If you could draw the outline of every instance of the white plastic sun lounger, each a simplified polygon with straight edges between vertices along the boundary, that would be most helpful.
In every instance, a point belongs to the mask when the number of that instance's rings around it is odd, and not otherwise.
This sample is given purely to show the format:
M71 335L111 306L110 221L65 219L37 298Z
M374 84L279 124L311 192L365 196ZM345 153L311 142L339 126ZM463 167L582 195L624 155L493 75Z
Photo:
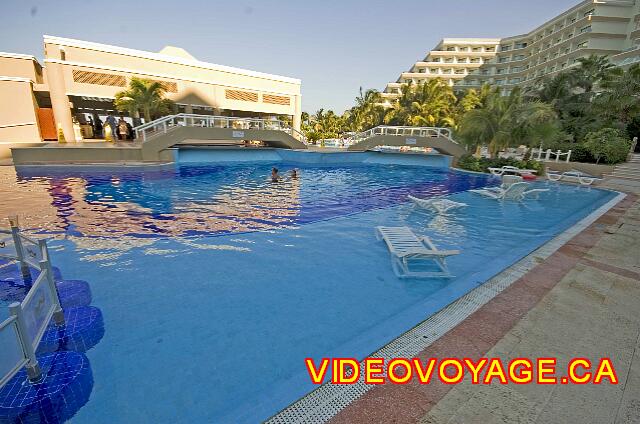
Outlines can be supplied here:
M522 169L512 166L504 166L499 168L493 167L487 168L492 174L501 176L507 173L511 173L519 175L528 174L534 174L538 171L531 169Z
M467 204L461 202L457 202L447 199L439 198L435 198L423 199L419 198L409 195L408 198L410 200L416 205L423 208L428 209L434 210L439 213L445 213L450 210L453 209L467 206Z
M552 181L560 181L577 182L583 185L591 185L596 181L601 179L582 172L575 170L560 173L556 171L548 171L547 178Z
M508 188L499 190L491 189L481 189L469 190L472 192L497 200L510 200L521 201L528 195L534 195L536 198L541 192L550 191L547 189L537 189L527 190L528 185L530 184L523 182L512 183Z
M376 227L377 240L384 240L392 256L392 264L395 274L401 278L411 277L418 278L434 277L443 278L450 278L451 275L445 261L446 257L459 254L460 250L439 250L427 236L419 237L407 227L387 227L380 226ZM440 271L412 271L409 266L410 260L432 260L438 267Z

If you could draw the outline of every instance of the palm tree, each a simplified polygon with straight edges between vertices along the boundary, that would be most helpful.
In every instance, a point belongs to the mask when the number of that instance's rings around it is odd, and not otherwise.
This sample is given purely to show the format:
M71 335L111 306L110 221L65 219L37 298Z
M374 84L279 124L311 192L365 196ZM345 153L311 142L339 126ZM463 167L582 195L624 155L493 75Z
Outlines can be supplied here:
M115 98L115 103L116 109L122 112L128 112L137 118L141 110L146 123L155 118L171 113L173 106L173 102L163 96L166 90L161 82L137 78L133 77L130 82L127 90L116 93Z
M593 54L585 58L578 58L577 61L580 65L572 71L571 74L574 79L575 86L583 89L585 93L591 93L595 85L607 77L608 74L615 65L611 64L606 56L599 56Z
M344 119L349 123L352 130L357 131L363 131L381 124L384 111L383 107L381 106L382 98L379 92L374 89L369 89L365 91L360 86L359 95L355 98L356 105L350 109Z
M607 77L602 81L601 86L603 90L599 95L594 98L594 108L601 114L619 122L621 125L626 127L632 120L640 114L640 64L635 64L625 71L620 68L611 71Z
M539 101L525 102L520 89L514 89L509 96L501 96L497 87L486 100L486 106L474 109L464 115L460 124L459 136L470 147L475 147L483 144L487 145L492 156L504 148L526 142L539 141L540 135L548 136L549 129L555 126L557 129L557 117L552 107L548 104Z

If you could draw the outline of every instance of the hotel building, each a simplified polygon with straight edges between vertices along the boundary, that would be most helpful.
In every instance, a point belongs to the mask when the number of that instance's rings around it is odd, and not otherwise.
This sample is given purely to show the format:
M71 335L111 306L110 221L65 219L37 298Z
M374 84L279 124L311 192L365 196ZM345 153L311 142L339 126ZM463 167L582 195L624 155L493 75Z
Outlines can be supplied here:
M490 38L486 39L480 38L449 38L441 40L434 49L429 52L423 60L417 62L406 72L402 73L396 82L388 83L385 89L381 94L385 100L383 104L388 106L392 100L400 94L401 86L405 84L423 82L428 79L439 78L444 80L450 85L454 85L495 57L500 42L500 38Z
M164 85L167 97L176 103L178 112L245 117L263 117L290 116L294 129L299 129L301 112L301 81L297 79L203 62L196 59L184 50L176 47L166 47L158 53L149 52L59 37L44 36L44 63L40 64L34 56L0 52L0 98L12 100L0 102L0 143L7 145L18 143L30 143L57 139L58 131L62 129L66 141L79 140L76 120L83 120L88 115L101 116L114 111L113 100L116 93L126 89L131 78L136 77L159 81Z
M540 26L525 34L498 39L494 39L497 46L495 53L489 57L485 57L482 63L474 69L459 70L461 78L449 78L450 72L445 75L437 74L429 77L444 77L447 82L457 88L477 88L486 83L502 87L503 94L508 94L513 87L531 84L545 76L552 76L575 65L578 59L594 54L608 56L614 64L625 67L640 62L640 1L626 0L585 0ZM403 73L396 83L388 84L384 91L387 98L393 98L398 91L400 85L412 79L405 76L414 74ZM445 54L448 47L445 39L437 47L438 54Z

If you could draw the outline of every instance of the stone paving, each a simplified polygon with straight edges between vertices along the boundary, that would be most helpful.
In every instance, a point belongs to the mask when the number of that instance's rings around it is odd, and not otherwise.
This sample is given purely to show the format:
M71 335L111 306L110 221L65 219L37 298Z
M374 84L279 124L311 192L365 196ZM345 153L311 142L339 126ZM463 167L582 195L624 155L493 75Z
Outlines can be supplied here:
M503 292L417 356L422 359L452 357L501 357L505 363L516 357L558 357L558 371L573 357L587 357L597 361L602 357L611 358L619 379L619 384L555 385L472 385L468 380L458 385L430 384L384 385L372 389L332 419L331 423L416 423L429 424L452 423L640 423L640 201L638 195L630 194L625 199Z

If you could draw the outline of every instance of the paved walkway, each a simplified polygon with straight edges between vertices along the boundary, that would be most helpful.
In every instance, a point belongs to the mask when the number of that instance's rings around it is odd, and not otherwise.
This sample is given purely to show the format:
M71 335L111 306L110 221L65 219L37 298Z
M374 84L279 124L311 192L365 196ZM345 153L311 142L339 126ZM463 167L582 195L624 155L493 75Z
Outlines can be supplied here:
M560 371L571 357L611 358L620 381L618 385L605 384L599 385L471 385L468 381L454 386L437 383L378 386L367 393L336 416L332 423L554 423L640 423L640 199L632 194L562 247L554 254L417 356L423 359L451 357L501 357L505 363L516 357L557 357Z

